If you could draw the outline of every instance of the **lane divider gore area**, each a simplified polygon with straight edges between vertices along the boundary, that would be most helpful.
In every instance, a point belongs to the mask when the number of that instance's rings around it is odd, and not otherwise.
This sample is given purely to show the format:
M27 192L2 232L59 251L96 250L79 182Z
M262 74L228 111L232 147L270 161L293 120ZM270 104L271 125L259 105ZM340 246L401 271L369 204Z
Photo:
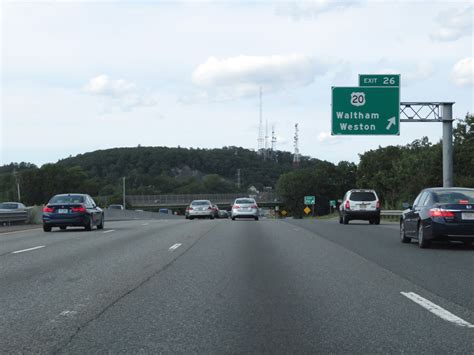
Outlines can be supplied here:
M113 230L107 230L102 233L104 234L113 232L116 230L111 229Z
M19 250L12 252L12 254L16 254L30 251L46 247L44 245L42 246L38 246L26 249L20 250Z
M426 309L437 316L447 321L463 327L474 328L474 325L471 324L441 307L437 305L417 294L413 292L399 292L404 296Z
M173 251L180 247L182 244L183 243L177 243L173 245L168 249L171 251Z

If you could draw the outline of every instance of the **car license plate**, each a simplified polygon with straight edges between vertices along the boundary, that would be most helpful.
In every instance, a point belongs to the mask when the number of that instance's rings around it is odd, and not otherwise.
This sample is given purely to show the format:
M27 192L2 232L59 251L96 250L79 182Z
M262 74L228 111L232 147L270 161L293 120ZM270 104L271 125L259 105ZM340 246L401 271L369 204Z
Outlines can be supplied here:
M359 205L359 209L364 210L366 209L366 205Z
M474 220L474 213L462 213L462 220Z
M67 209L58 209L57 213L58 212L60 214L66 214L70 211Z

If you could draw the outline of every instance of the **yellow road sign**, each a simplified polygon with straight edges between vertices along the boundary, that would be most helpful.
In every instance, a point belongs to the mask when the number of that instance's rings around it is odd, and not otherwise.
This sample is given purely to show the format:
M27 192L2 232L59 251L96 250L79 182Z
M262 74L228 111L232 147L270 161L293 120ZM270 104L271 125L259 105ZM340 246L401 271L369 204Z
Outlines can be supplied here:
M309 214L311 211L311 209L310 208L306 206L304 210L305 214Z
M282 210L281 213L283 216L286 216L287 214L286 210Z

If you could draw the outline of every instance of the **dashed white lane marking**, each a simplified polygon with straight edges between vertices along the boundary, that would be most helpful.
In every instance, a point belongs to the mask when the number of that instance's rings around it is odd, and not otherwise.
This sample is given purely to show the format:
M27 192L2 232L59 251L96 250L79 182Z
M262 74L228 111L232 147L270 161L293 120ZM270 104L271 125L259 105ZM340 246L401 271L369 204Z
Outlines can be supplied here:
M16 254L30 251L46 247L44 245L42 246L38 246L26 249L16 251L12 252L12 254Z
M111 230L107 230L103 232L103 234L110 233L116 231L113 229Z
M168 249L172 251L177 249L178 248L183 244L181 243L177 243L173 245Z
M402 295L408 298L421 306L437 316L449 322L456 324L456 325L470 328L474 328L474 325L471 324L441 307L437 305L417 294L413 292L401 292Z
M140 225L145 226L149 225L149 223L148 223L144 223Z

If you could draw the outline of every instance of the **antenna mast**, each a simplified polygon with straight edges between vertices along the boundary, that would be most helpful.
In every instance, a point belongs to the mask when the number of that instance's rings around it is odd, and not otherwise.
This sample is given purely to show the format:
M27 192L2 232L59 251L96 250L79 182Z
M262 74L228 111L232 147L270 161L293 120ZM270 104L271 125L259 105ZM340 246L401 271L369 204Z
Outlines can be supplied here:
M298 168L300 160L300 156L298 144L299 140L298 131L299 133L298 124L297 122L295 125L294 146L294 147L293 166Z
M258 144L257 152L260 156L263 152L264 144L264 139L263 135L264 135L263 129L262 112L262 87L260 87L259 96L260 101L259 102L259 125L258 140Z

